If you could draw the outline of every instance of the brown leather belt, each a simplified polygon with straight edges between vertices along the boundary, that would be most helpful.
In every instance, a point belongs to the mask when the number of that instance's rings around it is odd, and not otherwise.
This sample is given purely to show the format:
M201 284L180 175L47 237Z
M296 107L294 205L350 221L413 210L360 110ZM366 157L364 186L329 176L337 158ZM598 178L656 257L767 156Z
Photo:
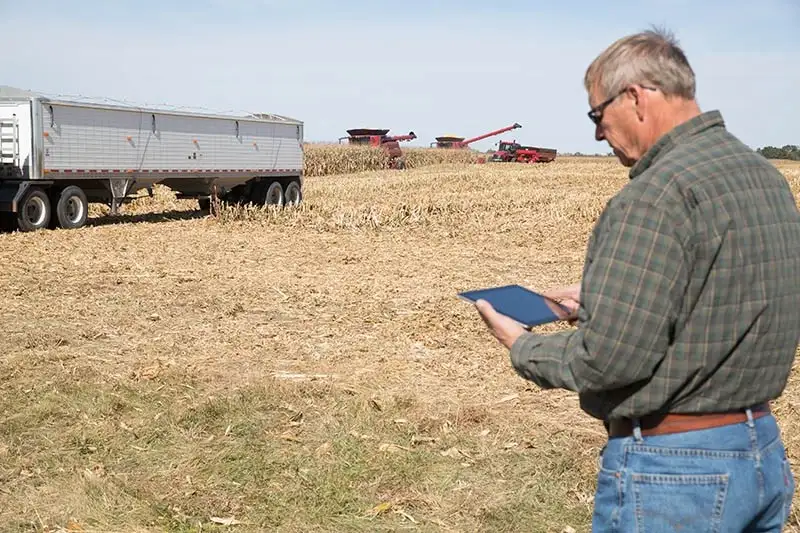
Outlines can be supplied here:
M648 415L639 420L642 436L648 436L675 433L712 428L744 422L748 419L744 408L740 411L720 413L696 414L674 414ZM627 437L633 435L633 421L629 419L613 419L608 425L609 437ZM751 407L753 418L757 419L771 412L769 402Z

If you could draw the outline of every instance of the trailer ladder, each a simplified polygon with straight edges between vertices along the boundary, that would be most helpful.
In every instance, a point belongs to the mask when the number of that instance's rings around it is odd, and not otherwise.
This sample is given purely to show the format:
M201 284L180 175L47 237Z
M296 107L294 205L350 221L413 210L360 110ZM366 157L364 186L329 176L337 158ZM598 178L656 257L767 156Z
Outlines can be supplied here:
M19 172L19 131L18 118L15 116L10 119L0 120L0 176L15 175Z

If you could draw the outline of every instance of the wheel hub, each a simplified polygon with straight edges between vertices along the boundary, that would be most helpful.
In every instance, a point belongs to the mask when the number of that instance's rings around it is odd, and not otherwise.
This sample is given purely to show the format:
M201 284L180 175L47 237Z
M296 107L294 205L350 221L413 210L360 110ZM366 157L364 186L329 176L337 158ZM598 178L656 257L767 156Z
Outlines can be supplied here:
M84 213L83 209L83 205L79 198L72 196L66 201L66 216L70 223L74 224L81 220Z
M25 209L25 215L27 222L34 226L38 226L43 224L46 213L44 202L40 197L32 197L26 202Z

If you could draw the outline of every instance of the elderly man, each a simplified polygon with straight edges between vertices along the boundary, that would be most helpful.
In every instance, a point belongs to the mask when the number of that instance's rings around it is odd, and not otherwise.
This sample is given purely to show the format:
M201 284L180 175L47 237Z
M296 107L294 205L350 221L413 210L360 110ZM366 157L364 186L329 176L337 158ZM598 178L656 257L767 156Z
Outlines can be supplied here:
M701 112L695 100L695 75L686 58L671 35L655 29L618 40L594 60L584 76L597 141L606 140L624 166L630 167L630 181L611 199L598 220L589 241L581 284L549 292L574 310L571 320L577 327L546 336L526 331L481 300L475 306L497 339L510 350L511 363L518 374L544 388L562 388L578 392L582 409L604 422L610 435L602 453L594 506L593 531L779 531L787 519L795 487L781 435L768 403L783 393L800 339L800 214L786 179L767 161L728 132L719 111Z

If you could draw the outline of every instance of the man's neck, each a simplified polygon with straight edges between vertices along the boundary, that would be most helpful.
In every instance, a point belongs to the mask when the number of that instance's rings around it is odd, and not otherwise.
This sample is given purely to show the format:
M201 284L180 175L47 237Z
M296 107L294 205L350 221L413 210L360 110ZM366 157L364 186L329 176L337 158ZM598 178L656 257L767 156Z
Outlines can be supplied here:
M694 100L686 101L688 100L673 99L662 103L651 116L649 131L646 144L642 148L641 155L631 162L631 171L632 178L641 173L641 159L663 136L670 132L678 126L702 114L702 112L697 104Z
M686 100L675 98L664 102L656 111L654 115L653 125L651 131L649 146L653 145L663 136L681 124L701 114L701 111L695 100Z

